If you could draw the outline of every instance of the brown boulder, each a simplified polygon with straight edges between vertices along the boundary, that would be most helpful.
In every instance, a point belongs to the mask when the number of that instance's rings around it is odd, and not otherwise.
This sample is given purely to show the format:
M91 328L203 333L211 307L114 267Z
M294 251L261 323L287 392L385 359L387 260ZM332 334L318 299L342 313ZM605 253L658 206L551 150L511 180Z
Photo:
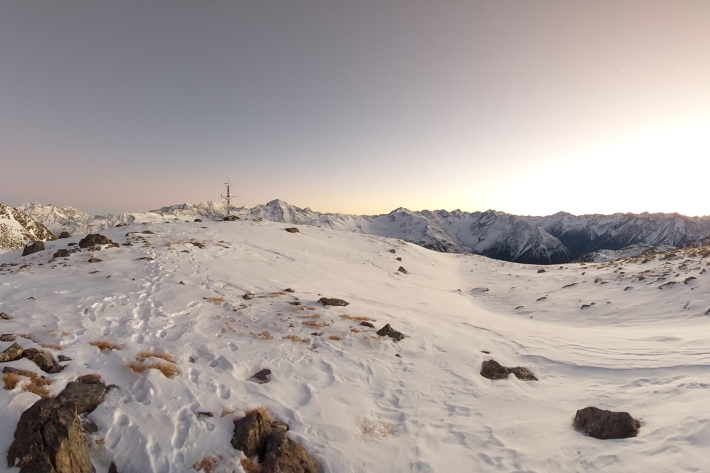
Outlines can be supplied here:
M25 246L23 252L22 256L26 256L34 253L37 252L45 250L45 243L42 241L37 241L29 243Z
M299 229L295 227L290 227L292 228L286 228L285 230L290 233L300 233Z
M509 374L514 374L518 379L526 381L537 381L537 378L527 369L523 367L508 368L501 365L493 359L482 362L482 365L480 375L488 379L495 380L508 378Z
M404 274L408 274L407 270L403 267L401 265L398 269L398 271Z
M43 371L47 373L58 373L64 368L59 365L55 364L51 356L45 351L34 348L28 348L22 353L22 357L26 358L34 363Z
M587 407L576 412L573 426L590 436L599 439L620 439L634 437L636 436L640 427L639 421L635 419L627 412L614 412L593 407Z
M62 231L58 237L58 239L62 239L69 238L71 237L70 233L66 232L67 231Z
M4 334L0 335L0 342L10 342L15 341L16 338L15 335L11 334Z
M240 450L249 458L256 456L263 457L266 451L267 440L272 431L271 424L271 420L266 412L258 409L250 411L244 418L235 421L234 433L231 441L232 445L235 449Z
M304 448L286 435L282 430L274 430L267 440L266 450L261 468L261 473L318 473L322 471L322 467L316 460L312 458Z
M109 244L112 245L116 245L115 243L106 237L100 234L90 234L79 241L79 247L84 248L88 248L101 245L105 245Z
M69 257L70 255L69 251L66 249L61 249L54 253L53 258L65 257Z
M270 369L263 369L253 375L250 379L260 384L264 384L269 382L270 381L271 371Z
M341 299L333 298L327 298L323 297L317 301L325 306L345 306L349 305L349 303Z
M14 436L14 440L7 453L8 466L20 467L20 473L92 473L94 469L89 457L89 451L75 406L65 404L58 400L49 398L39 400L22 414Z
M98 375L86 375L78 378L74 381L70 382L60 394L57 399L67 404L71 403L76 406L76 410L80 414L92 412L103 401L106 394L112 388L106 386Z
M375 333L379 336L387 336L391 337L395 341L399 341L403 339L405 335L400 332L393 329L390 325L391 324L387 324Z
M17 343L13 343L12 345L3 351L0 355L0 362L5 363L3 362L8 362L16 360L22 358L23 352L23 348Z
M7 313L1 312L0 313L0 319L5 320L9 320L13 317L10 317Z

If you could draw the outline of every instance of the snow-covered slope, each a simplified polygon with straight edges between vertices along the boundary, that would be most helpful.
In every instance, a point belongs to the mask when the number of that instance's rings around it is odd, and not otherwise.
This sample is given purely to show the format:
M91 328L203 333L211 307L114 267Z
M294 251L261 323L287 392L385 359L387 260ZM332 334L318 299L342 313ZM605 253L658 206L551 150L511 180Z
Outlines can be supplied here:
M710 217L690 218L675 214L641 214L587 215L577 216L561 213L546 217L517 216L498 211L474 212L436 210L416 212L401 208L384 215L364 216L315 212L308 208L302 209L280 200L276 200L251 208L232 208L232 213L243 219L310 225L339 230L397 238L442 252L465 253L470 252L508 261L536 264L557 264L571 261L598 250L618 250L634 244L680 247L710 235ZM226 204L207 202L195 205L182 204L165 207L148 212L90 217L71 208L60 208L38 204L26 204L20 208L33 218L43 223L53 231L68 231L73 234L81 234L123 224L202 219L213 220L222 219L226 214Z
M74 250L79 237L47 243L48 250L21 258L19 250L0 255L0 310L13 318L0 321L0 333L16 334L18 343L71 357L61 373L46 374L53 395L78 376L94 372L116 387L89 417L99 429L87 435L97 472L105 473L113 460L121 472L189 472L206 457L218 465L212 472L241 471L240 453L231 447L232 421L250 407L264 406L289 424L294 437L322 462L326 473L417 472L652 472L706 471L710 432L707 410L710 339L707 335L707 312L710 306L710 250L702 248L602 264L571 264L538 273L539 267L492 260L481 256L434 252L399 240L302 225L296 235L283 230L289 225L262 221L138 224L102 232L115 242L132 246L71 253L67 258L52 259L58 249ZM604 441L587 437L571 428L575 411L590 405L629 412L642 422L638 438ZM0 459L4 457L21 413L39 398L18 387L0 391ZM527 366L540 380L536 382L485 379L479 375L481 363L492 358L508 366ZM126 367L144 352L170 354L181 373L170 380L154 369L137 373ZM408 336L398 343L374 334L386 322ZM255 384L248 377L266 367L273 371L269 384ZM346 307L322 307L320 297L338 297L351 303ZM26 359L2 364L38 372L38 368ZM120 345L120 349L101 351L90 344L101 340ZM373 321L374 329L359 325L363 318ZM1 461L0 471L16 471ZM0 352L12 343L0 341ZM88 263L90 255L103 261Z
M6 205L0 201L0 252L24 247L28 242L35 241L55 240L55 236L40 223L30 218L22 212Z

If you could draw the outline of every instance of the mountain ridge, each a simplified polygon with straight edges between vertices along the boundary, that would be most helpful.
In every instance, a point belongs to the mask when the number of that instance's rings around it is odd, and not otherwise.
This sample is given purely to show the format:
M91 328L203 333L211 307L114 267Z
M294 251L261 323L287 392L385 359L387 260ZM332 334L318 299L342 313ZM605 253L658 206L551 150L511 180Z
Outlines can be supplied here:
M520 216L493 210L470 212L459 210L414 211L401 207L386 214L372 215L357 215L338 213L323 213L291 205L279 199L250 208L232 206L230 212L241 219L256 220L260 219L290 224L307 225L401 239L436 251L452 253L472 253L507 261L534 264L563 264L601 250L617 251L635 245L679 247L692 245L710 235L710 217L688 217L675 213L629 213L573 215L567 212L560 212L547 216ZM94 232L121 224L144 223L156 223L179 219L222 219L227 213L226 203L208 201L197 204L175 204L146 212L96 216L92 217L76 209L36 203L23 205L17 208L55 232L64 231L74 234Z

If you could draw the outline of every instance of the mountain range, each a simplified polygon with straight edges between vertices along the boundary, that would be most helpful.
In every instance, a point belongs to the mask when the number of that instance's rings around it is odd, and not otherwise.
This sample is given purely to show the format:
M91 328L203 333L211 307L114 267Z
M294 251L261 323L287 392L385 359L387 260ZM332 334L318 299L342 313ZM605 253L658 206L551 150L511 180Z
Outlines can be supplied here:
M562 264L583 258L588 261L613 259L618 250L619 257L646 251L650 248L698 246L710 235L710 217L688 217L677 214L645 213L640 214L586 215L577 216L564 212L542 217L516 215L490 210L483 212L469 212L458 210L412 211L401 207L387 214L370 216L315 212L309 208L299 208L278 199L253 208L233 207L229 211L241 219L271 221L291 224L316 226L335 230L361 233L400 239L440 252L480 254L491 258L527 264ZM146 212L91 216L74 208L32 203L22 205L16 209L56 233L66 231L72 234L86 234L122 224L145 223L200 219L221 220L228 213L225 203L206 202L195 205L178 204Z

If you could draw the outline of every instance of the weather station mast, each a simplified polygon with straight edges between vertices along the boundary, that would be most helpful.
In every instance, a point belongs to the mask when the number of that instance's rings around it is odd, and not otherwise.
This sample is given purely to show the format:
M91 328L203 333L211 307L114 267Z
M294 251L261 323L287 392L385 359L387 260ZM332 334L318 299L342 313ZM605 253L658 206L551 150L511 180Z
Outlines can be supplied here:
M226 215L223 220L228 221L238 220L239 218L235 215L231 215L231 198L236 196L231 196L231 186L229 178L225 184L227 190L226 195L220 195L226 201L227 205Z

